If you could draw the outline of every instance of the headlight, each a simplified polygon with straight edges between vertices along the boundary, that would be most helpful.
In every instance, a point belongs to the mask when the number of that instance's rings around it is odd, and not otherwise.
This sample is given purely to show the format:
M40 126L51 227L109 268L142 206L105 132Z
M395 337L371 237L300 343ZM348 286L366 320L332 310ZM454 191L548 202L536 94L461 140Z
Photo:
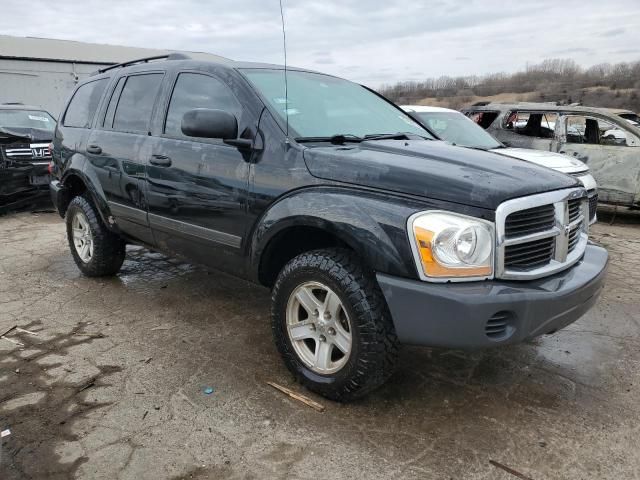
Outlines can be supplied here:
M421 278L425 280L445 281L453 279L466 280L491 278L493 274L494 244L494 225L490 222L467 216L441 211L416 213L408 219L408 231L413 251Z

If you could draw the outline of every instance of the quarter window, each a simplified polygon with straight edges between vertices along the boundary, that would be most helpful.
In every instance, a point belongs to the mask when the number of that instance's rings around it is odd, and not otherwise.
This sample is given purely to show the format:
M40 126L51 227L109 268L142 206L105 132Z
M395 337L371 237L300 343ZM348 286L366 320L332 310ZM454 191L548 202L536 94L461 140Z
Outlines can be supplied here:
M113 121L113 128L122 131L146 133L148 130L152 112L162 80L163 74L159 73L136 75L128 77L125 84L117 104Z
M84 84L77 89L66 111L63 122L64 127L85 128L89 128L90 126L107 83L109 79L105 78Z
M207 75L194 73L183 73L178 76L172 95L166 119L164 133L173 136L184 136L181 129L182 119L187 111L198 108L203 108L223 110L233 114L239 117L241 110L241 106L227 85L215 78Z

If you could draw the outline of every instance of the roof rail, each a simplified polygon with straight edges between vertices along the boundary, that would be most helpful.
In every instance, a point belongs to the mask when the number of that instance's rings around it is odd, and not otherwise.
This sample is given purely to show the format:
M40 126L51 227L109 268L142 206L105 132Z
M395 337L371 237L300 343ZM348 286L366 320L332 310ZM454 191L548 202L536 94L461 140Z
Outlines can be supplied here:
M165 59L163 60L187 60L192 58L187 55L182 53L171 53L169 54L161 55L132 60L130 61L112 65L104 68L98 69L93 75L105 72L116 68L120 68L140 63L147 63L150 61Z
M24 103L20 102L6 102L2 103L2 105L24 105Z
M490 104L492 102L488 101L480 101L475 103L471 106L477 107L475 106L485 106Z

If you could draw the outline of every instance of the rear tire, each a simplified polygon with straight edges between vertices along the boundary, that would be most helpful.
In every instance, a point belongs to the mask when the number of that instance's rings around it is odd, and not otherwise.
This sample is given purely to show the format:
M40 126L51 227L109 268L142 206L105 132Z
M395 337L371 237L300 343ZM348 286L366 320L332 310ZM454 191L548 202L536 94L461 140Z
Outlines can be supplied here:
M95 277L115 275L121 269L126 253L126 244L121 237L107 229L92 202L84 196L76 196L70 203L66 213L66 222L68 243L75 263L83 274L90 277Z
M272 330L277 347L287 366L299 382L311 390L333 400L349 401L365 395L384 383L392 374L397 360L398 342L386 303L372 272L365 268L351 251L344 249L326 249L303 253L288 262L278 276L272 294Z

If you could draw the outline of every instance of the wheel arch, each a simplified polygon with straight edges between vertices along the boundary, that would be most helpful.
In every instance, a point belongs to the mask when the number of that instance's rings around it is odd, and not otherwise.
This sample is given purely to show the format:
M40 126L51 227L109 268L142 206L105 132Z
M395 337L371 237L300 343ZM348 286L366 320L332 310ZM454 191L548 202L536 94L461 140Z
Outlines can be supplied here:
M389 197L383 198L349 190L323 187L298 191L278 201L267 210L258 223L251 238L249 261L249 269L253 280L270 288L282 267L291 259L303 252L320 248L338 247L351 249L372 271L380 271L393 275L417 277L406 232L406 220L414 210L404 204L390 202Z

